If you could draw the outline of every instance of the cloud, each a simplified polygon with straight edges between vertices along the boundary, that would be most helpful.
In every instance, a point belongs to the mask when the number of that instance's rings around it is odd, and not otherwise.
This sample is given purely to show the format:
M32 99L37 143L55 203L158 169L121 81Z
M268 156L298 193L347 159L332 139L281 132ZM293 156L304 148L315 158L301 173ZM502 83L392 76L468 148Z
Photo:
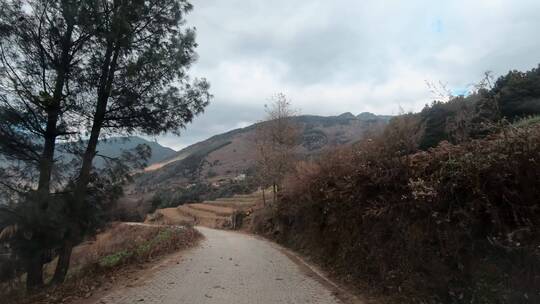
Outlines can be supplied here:
M335 115L344 112L358 112L369 111L380 114L396 114L399 108L417 111L432 98L425 84L426 80L445 82L453 92L462 92L469 84L479 80L487 69L501 75L511 69L527 70L539 63L540 40L535 39L540 25L540 2L536 0L509 1L497 0L468 1L394 0L381 1L377 0L356 1L288 0L192 0L195 8L188 18L188 24L197 28L200 59L191 71L194 76L205 77L211 82L215 98L205 114L188 127L181 138L169 136L159 137L158 141L166 145L179 148L222 132L260 120L264 115L264 105L273 93L282 92L291 97L295 106L306 114Z

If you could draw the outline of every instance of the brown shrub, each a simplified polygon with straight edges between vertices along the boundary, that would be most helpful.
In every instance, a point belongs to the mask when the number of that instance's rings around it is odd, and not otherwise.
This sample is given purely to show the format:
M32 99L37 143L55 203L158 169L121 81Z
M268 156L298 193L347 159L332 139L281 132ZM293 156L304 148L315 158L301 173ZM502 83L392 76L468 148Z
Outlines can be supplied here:
M278 240L312 255L321 262L354 280L362 280L374 286L379 286L381 291L395 294L402 302L465 303L540 303L540 128L510 128L488 139L472 141L461 145L454 145L444 142L429 151L401 157L378 140L365 141L357 149L341 149L323 157L317 162L300 164L297 171L287 179L281 202L271 223Z
M122 223L113 223L110 227L103 232L97 235L93 241L88 242L76 247L72 256L71 265L74 272L86 267L99 267L100 262L120 252L133 253L133 257L129 258L141 261L147 260L162 252L165 252L188 246L196 237L192 236L192 229L182 227L180 228ZM128 258L118 263L120 264L128 262ZM141 248L143 249L148 248L142 252Z

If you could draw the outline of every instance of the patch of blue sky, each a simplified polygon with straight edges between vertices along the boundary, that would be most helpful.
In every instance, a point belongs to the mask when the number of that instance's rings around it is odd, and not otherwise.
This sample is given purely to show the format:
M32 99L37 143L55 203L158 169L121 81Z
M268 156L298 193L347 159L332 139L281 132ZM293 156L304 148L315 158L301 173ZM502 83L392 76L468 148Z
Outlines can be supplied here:
M451 89L451 94L454 96L467 96L470 92L470 88L468 87L457 87L459 88L455 88Z
M437 19L432 22L431 27L433 31L433 32L438 33L442 33L444 31L444 27L443 23L441 19Z

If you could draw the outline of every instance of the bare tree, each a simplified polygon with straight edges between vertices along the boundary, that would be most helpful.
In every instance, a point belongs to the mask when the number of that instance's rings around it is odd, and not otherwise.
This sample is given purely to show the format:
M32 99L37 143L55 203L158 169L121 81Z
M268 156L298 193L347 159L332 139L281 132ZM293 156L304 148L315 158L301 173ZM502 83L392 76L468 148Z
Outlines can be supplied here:
M477 94L483 91L488 91L492 89L495 83L496 82L495 77L493 72L488 70L489 71L485 71L482 78L478 83L474 83L470 85L472 88L469 93L470 95L473 94Z
M258 168L260 184L263 189L263 199L265 204L266 202L264 191L267 187L272 186L273 200L271 201L276 202L278 193L284 176L292 167L295 157L295 146L297 145L299 134L299 128L292 119L298 114L292 107L290 101L285 94L279 93L272 97L269 105L265 105L266 113L266 120L258 124L257 131L256 145L258 156Z
M442 102L447 102L453 98L455 97L451 90L448 88L448 84L441 81L435 82L426 80L425 82L428 89L432 95L432 99Z

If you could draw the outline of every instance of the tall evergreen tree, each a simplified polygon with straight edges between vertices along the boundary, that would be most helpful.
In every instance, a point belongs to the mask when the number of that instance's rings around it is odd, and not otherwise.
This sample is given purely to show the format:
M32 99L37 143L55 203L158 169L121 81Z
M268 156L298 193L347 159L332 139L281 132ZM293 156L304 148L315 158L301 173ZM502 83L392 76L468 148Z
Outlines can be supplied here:
M69 1L9 0L0 4L0 153L9 160L22 165L10 168L12 175L17 173L25 186L36 185L30 189L36 193L24 195L33 202L27 206L36 210L26 212L37 217L49 207L52 174L55 161L54 157L57 140L71 135L68 130L69 120L64 114L74 106L72 93L69 85L73 76L76 72L76 62L82 60L81 48L90 36L85 25L88 8L85 2ZM37 248L30 247L32 252L28 252L27 284L30 288L42 285L42 274L43 252ZM36 227L32 237L39 237L43 222L36 218L27 218Z
M524 72L514 70L509 72L505 75L498 78L493 88L490 92L490 96L497 101L501 114L509 120L513 121L520 118L540 114L540 64L537 68Z
M165 132L179 133L197 114L201 113L212 96L208 93L209 85L205 80L190 81L186 71L196 59L195 31L184 26L184 15L193 8L186 0L156 0L152 1L130 0L122 1L95 1L93 14L103 20L91 42L87 53L88 59L81 67L81 73L77 83L79 89L82 93L78 98L78 107L76 115L85 118L82 123L88 128L89 136L77 177L72 190L71 210L76 214L70 218L77 219L85 218L78 211L85 210L87 187L92 184L92 163L95 156L99 138L110 133L132 133L159 134ZM66 231L65 241L55 275L55 281L60 282L64 279L68 266L72 248L84 233L87 227L79 223L85 222L78 220L70 223L70 228Z
M9 0L0 5L0 44L1 48L0 89L0 155L10 160L11 167L0 173L22 182L16 185L3 179L2 184L16 193L19 222L25 222L31 233L20 228L22 234L33 236L23 241L22 252L33 252L28 258L28 287L42 286L42 265L51 254L60 248L60 258L54 278L55 282L62 282L68 269L72 247L95 228L95 218L99 203L110 198L99 194L107 192L103 176L97 173L92 164L97 154L97 142L107 135L141 133L154 135L166 132L179 133L197 114L201 113L210 100L209 85L205 80L190 80L186 72L196 58L195 30L185 27L184 17L193 7L185 0ZM77 141L79 149L71 149L79 161L75 170L61 172L60 161L55 153L59 139Z

